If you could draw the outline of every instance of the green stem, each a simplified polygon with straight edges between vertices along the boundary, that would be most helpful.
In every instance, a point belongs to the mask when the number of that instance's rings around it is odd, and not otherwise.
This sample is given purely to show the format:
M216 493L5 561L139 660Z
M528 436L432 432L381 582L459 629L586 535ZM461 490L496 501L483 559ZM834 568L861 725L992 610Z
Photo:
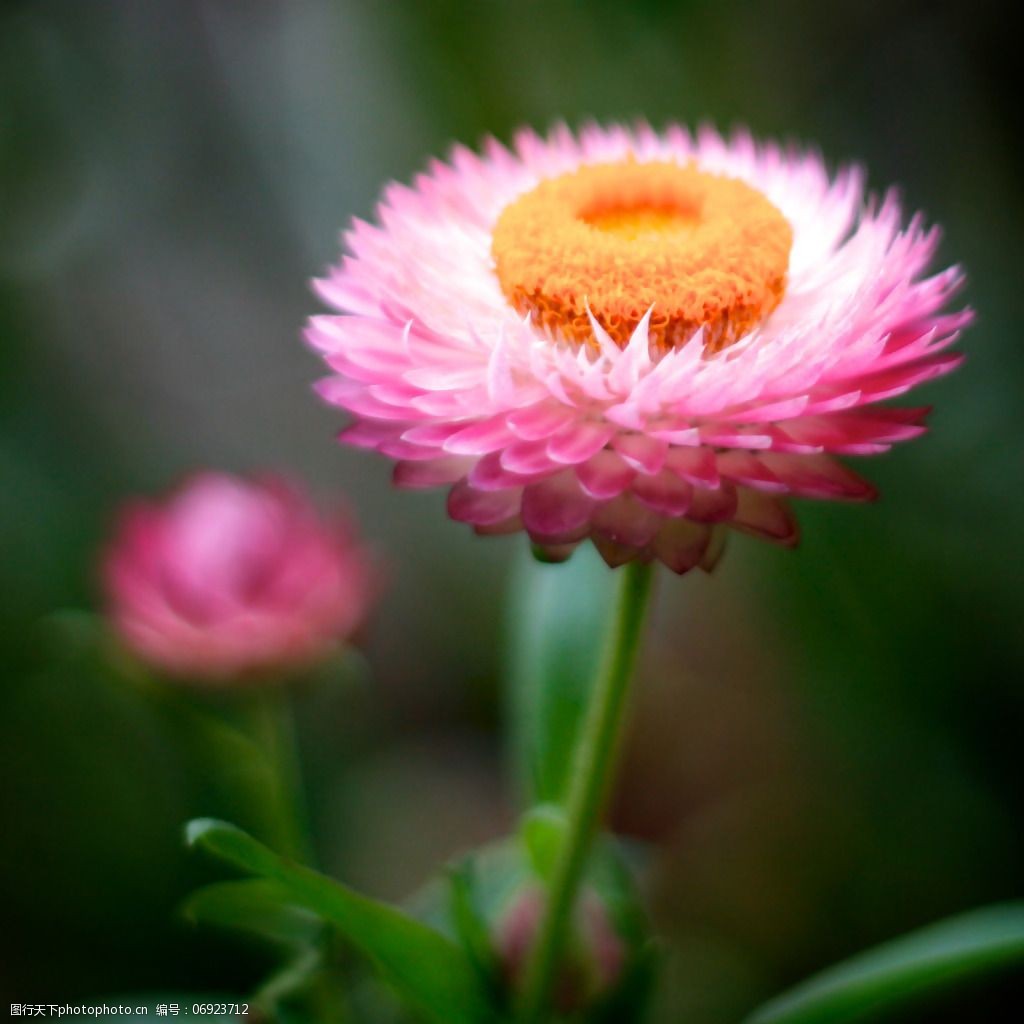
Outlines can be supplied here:
M208 782L232 803L238 803L269 831L267 838L281 853L308 866L315 867L291 698L285 685L264 686L247 693L216 701L209 695L159 681L143 669L130 665L134 680L184 733L183 742L192 744L192 755L206 775L215 774ZM253 755L265 757L265 767L269 769L269 781L262 764L253 772Z
M262 747L271 766L273 778L273 792L269 794L274 828L278 834L282 854L313 867L314 862L293 712L289 695L283 688L274 688L253 696L253 721L255 737Z
M539 935L528 962L519 1017L526 1024L534 1024L545 1019L558 968L562 959L580 881L613 771L624 706L632 677L650 593L653 566L634 561L622 569L614 606L612 626L590 694L590 701L577 743L566 803L566 831L549 886L545 913Z

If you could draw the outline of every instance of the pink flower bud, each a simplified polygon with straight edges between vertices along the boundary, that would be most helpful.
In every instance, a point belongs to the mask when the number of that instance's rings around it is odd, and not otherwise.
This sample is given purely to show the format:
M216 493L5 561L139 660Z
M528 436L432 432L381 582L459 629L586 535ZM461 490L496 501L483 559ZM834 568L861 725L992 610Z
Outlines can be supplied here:
M121 639L140 659L171 675L218 683L301 667L316 661L349 636L364 618L376 585L368 557L345 526L327 526L301 491L274 478L248 482L221 473L204 472L189 479L163 503L136 501L126 504L102 566L110 619Z
M621 976L626 954L625 944L613 926L604 903L593 889L584 889L578 900L567 950L556 981L553 999L559 1012L569 1013L580 1009L612 989ZM523 889L513 898L497 926L495 934L496 951L506 983L515 990L522 982L542 921L546 902L544 892L540 887L532 886Z

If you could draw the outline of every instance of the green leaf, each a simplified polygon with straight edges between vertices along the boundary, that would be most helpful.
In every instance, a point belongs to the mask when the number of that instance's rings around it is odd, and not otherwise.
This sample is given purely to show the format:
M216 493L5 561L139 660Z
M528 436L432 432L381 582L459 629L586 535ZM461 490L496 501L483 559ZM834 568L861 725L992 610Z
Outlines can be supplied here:
M474 862L470 857L448 868L447 874L451 918L462 947L467 951L482 983L492 994L497 992L498 965L487 923L481 911L476 890L476 879Z
M187 919L195 923L245 932L258 937L275 946L287 949L307 947L318 943L324 932L324 922L315 912L289 901L288 889L277 882L256 879L212 884L194 892L183 905L182 912Z
M327 926L320 916L308 909L291 903L287 888L278 882L261 879L250 879L241 881L217 883L199 890L190 897L183 907L184 915L193 922L244 932L257 937L277 950L283 959L248 998L253 1008L269 1019L279 1021L299 1011L301 1002L309 1002L316 987L331 984L325 973ZM317 1018L324 1021L323 1007L316 1007Z
M250 874L279 883L291 902L315 912L335 927L353 947L365 954L399 995L427 1019L442 1024L492 1021L494 1013L469 958L454 942L430 927L403 914L394 907L369 899L314 871L283 859L232 825L210 819L196 819L186 826L186 842Z
M510 710L513 770L527 804L562 801L569 772L569 759L601 650L604 624L611 605L614 576L589 545L577 551L570 562L559 565L542 565L531 559L522 562L513 580L507 634L509 667L506 682Z
M887 943L826 970L765 1004L747 1019L747 1024L836 1024L877 1019L915 999L934 995L975 977L1017 963L1024 963L1024 903L1012 903L981 909L943 921Z

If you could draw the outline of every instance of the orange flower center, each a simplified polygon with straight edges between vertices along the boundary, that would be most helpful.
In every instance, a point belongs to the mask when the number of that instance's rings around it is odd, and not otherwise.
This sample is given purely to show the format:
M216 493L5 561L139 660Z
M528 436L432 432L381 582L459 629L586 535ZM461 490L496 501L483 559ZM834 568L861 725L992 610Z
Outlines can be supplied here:
M543 181L502 210L493 232L492 251L500 286L511 304L563 340L594 344L587 308L618 345L625 345L641 318L652 308L649 337L662 349L681 347L703 326L705 352L715 352L737 341L772 311L784 294L792 231L784 216L764 195L743 182L697 170L693 165L627 162L584 166L576 171Z

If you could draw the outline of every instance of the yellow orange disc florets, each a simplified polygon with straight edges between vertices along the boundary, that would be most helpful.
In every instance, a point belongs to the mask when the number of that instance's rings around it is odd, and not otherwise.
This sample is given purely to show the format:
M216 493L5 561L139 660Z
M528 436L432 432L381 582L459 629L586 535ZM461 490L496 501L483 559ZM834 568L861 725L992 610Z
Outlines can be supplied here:
M501 288L512 305L561 338L584 343L594 338L586 307L614 340L623 346L645 313L651 308L650 337L661 348L681 347L703 326L705 351L715 352L743 336L778 305L784 292L793 231L783 215L764 195L741 181L704 172L691 165L628 162L594 165L542 182L502 210L493 232L492 252Z

